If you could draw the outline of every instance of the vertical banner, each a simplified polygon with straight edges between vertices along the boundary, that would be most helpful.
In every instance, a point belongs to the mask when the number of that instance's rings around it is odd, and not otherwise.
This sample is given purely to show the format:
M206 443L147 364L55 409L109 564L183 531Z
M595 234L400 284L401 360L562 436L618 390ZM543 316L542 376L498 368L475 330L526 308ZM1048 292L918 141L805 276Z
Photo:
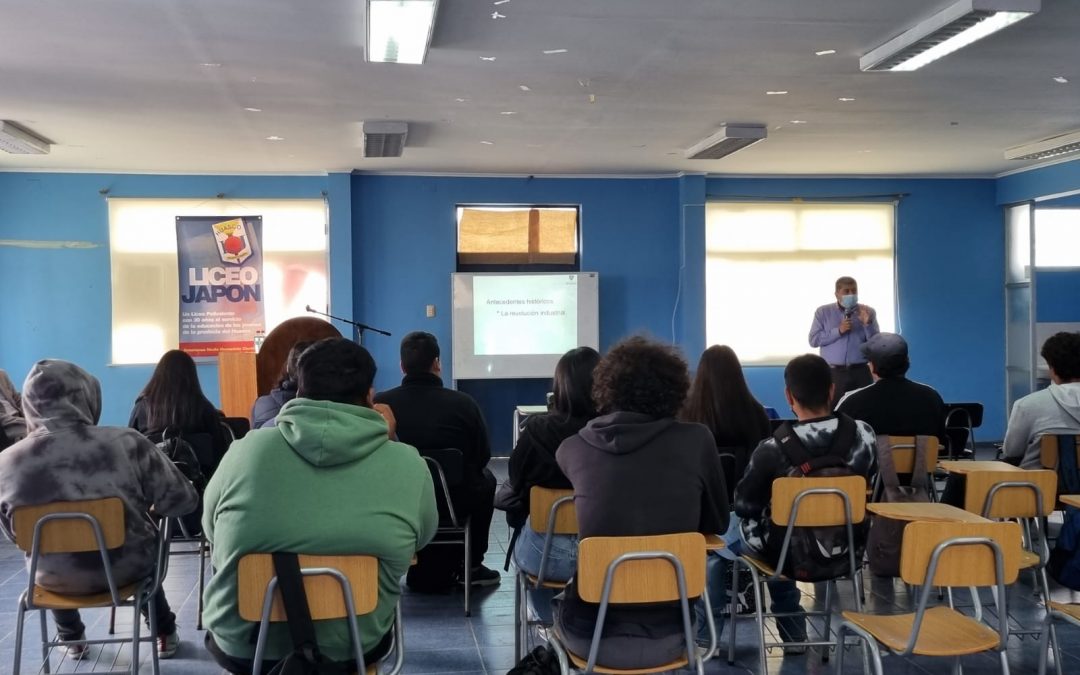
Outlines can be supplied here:
M179 300L180 348L194 357L214 356L223 351L252 351L254 332L264 330L261 230L262 216L224 217L204 216L176 217L180 296Z

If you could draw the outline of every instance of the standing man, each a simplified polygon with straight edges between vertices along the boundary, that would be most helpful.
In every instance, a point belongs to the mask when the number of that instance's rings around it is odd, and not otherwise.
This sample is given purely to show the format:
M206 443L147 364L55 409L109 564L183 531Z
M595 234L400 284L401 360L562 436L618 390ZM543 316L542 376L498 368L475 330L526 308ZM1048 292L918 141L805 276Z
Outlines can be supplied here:
M860 349L865 342L879 332L875 309L859 303L857 283L854 278L845 276L837 279L835 285L835 302L820 307L816 310L809 335L810 346L820 348L820 354L828 363L831 369L834 392L830 404L831 409L846 392L870 385L872 380L866 357Z

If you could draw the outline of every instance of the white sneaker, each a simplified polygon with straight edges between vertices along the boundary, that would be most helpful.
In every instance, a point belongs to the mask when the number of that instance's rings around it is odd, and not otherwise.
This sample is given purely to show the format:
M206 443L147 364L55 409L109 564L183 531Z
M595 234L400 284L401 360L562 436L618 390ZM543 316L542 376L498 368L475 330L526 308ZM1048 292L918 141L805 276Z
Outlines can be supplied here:
M159 659L171 659L176 653L180 645L180 641L178 631L174 630L171 634L162 634L157 637L157 643Z
M77 643L67 645L63 647L66 653L67 657L73 660L80 661L88 657L89 655L89 645L85 643ZM85 634L78 636L78 640L85 640Z

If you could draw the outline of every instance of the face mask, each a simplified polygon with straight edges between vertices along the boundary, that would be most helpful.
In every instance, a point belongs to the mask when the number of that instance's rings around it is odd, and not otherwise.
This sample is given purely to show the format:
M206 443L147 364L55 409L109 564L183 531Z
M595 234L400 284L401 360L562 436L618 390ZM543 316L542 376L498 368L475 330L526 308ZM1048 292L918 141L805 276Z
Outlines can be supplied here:
M844 309L851 309L855 308L858 302L858 298L857 294L850 294L841 296L841 304Z

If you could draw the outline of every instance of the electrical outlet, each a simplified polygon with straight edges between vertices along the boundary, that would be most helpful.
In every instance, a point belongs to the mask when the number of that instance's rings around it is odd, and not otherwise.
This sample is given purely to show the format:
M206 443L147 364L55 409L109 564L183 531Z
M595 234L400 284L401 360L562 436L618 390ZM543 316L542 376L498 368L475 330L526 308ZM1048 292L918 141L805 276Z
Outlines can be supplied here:
M436 306L433 304L427 304L425 310L425 314L427 318L434 318L436 315Z

